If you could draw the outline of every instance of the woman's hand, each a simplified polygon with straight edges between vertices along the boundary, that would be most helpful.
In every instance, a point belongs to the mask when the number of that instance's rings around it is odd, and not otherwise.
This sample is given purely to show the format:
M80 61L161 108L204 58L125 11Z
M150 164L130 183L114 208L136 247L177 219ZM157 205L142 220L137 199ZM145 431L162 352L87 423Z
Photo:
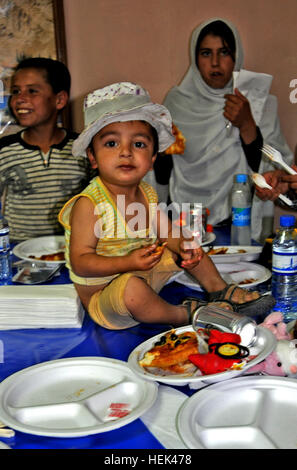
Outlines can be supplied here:
M234 94L226 94L225 96L226 102L225 100L224 112L223 114L226 119L231 122L233 126L239 128L240 134L245 143L248 144L252 142L256 139L257 133L256 128L256 124L253 117L248 99L235 87Z
M289 187L288 183L284 182L283 179L286 178L286 173L282 170L277 170L264 173L263 176L268 184L273 188L271 189L266 189L255 186L255 191L257 196L264 201L269 200L273 201L277 199L280 194L284 194L288 191Z
M283 184L287 183L291 189L295 190L297 193L297 175L290 175L286 173L283 173L282 178L281 177ZM297 171L297 167L296 165L292 165L292 168L296 171Z

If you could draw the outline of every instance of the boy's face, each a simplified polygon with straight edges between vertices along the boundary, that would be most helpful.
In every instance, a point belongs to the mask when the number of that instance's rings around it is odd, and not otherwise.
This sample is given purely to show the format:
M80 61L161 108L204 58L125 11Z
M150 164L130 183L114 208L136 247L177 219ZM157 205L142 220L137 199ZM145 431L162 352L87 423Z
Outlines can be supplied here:
M34 127L39 125L43 125L56 120L58 112L66 105L68 96L66 92L54 93L51 86L45 79L45 74L42 70L31 68L17 70L12 78L11 89L10 107L19 124L24 127Z
M153 163L157 156L153 154L154 150L154 140L152 130L149 124L141 121L129 121L112 123L106 126L95 135L92 142L94 149L88 148L87 153L93 168L98 168L99 173L103 182L120 186L126 186L138 184L148 171L153 168Z

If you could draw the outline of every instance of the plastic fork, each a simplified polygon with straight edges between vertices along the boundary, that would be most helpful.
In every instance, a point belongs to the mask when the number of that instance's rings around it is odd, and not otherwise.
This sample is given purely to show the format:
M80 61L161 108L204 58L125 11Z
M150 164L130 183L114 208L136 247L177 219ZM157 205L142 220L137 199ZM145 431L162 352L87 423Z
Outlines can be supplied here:
M277 163L285 169L288 173L292 175L296 175L297 173L290 166L285 163L280 152L275 149L269 145L268 144L264 144L261 150L270 160Z
M272 189L272 187L267 183L265 179L262 175L257 173L253 173L252 175L252 179L255 184L261 188ZM288 198L285 196L281 194L279 194L278 198L280 199L286 204L290 206L292 206L293 202Z

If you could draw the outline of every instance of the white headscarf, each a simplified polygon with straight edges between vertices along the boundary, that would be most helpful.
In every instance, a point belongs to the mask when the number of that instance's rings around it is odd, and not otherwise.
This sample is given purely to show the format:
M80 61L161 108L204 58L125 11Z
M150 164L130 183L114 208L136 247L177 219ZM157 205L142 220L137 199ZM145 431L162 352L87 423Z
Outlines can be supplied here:
M233 93L233 79L222 89L214 89L208 86L203 79L196 64L196 46L198 38L203 28L214 21L221 20L230 28L234 36L236 49L234 71L242 70L243 63L243 51L241 41L237 30L231 22L217 18L213 18L199 25L194 31L191 38L190 51L191 64L187 73L180 85L172 88L165 99L164 103L171 113L173 121L186 137L186 149L184 155L173 155L174 166L170 182L170 192L171 200L178 203L191 202L201 202L210 209L209 223L215 224L231 216L230 193L235 173L251 173L241 144L238 128L233 127L231 135L227 131L226 126L227 122L223 115L223 110L225 103L224 94ZM260 92L258 107L261 106L261 120L259 124L264 140L280 150L285 158L291 153L280 131L277 115L277 106L275 98L268 95L268 90L264 101L262 92ZM255 239L259 238L261 230L260 210L260 200L255 197L257 209L253 207L252 224L252 234ZM266 171L274 168L267 162L262 161L259 171ZM273 203L266 202L265 209L273 209ZM253 88L253 100L256 100L257 91ZM253 76L261 75L252 72Z

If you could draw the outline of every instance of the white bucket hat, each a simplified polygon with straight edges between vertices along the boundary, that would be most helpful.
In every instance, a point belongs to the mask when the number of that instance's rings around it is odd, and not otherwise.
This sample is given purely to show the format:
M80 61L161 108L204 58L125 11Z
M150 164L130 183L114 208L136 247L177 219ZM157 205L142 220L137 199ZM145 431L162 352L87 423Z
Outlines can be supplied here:
M176 140L172 133L172 119L168 110L162 105L153 103L147 91L140 86L129 82L122 82L110 85L92 92L87 95L84 101L84 114L85 128L73 144L72 152L74 156L86 155L86 150L90 143L94 135L107 125L114 122L124 122L134 120L141 120L147 122L156 129L159 140L159 151L163 152Z

